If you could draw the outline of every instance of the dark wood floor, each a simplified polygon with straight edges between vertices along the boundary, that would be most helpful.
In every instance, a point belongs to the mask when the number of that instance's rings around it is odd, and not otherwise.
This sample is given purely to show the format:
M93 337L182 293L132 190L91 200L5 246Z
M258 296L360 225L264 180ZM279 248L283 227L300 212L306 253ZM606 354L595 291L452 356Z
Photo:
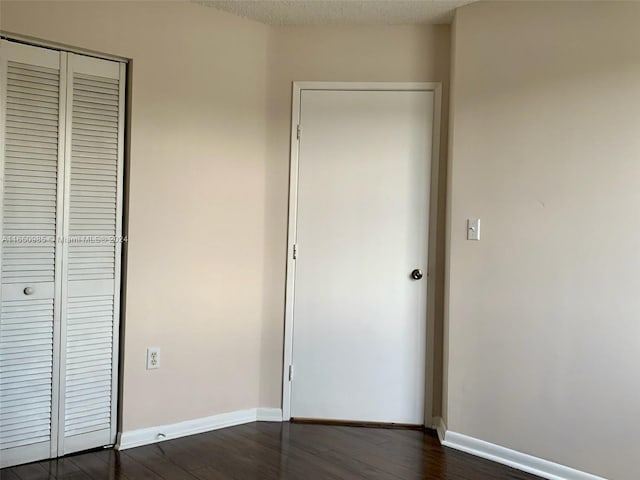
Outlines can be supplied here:
M154 479L173 480L264 480L287 479L313 480L322 479L341 480L426 479L469 480L533 480L539 478L441 446L433 434L419 431L284 423L252 423L244 425L123 451L103 450L1 470L1 480L50 480L55 479L78 480L150 480Z

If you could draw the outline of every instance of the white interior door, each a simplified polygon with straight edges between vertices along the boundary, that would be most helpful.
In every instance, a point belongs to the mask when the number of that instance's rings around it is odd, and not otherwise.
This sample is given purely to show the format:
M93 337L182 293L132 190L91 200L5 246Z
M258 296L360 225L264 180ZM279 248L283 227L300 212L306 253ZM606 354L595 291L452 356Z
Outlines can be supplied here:
M302 90L300 101L300 125L296 246L291 399L291 417L393 423L424 424L428 225L430 172L433 131L434 93L429 91L378 91ZM411 274L416 269L423 271L424 279L414 279Z

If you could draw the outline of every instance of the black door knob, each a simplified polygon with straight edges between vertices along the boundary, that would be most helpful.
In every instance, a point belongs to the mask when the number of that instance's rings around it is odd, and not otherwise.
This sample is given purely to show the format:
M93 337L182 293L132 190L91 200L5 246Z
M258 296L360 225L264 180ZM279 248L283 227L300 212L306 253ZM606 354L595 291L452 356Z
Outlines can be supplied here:
M419 269L414 269L411 273L411 277L415 280L419 280L423 278L423 272Z

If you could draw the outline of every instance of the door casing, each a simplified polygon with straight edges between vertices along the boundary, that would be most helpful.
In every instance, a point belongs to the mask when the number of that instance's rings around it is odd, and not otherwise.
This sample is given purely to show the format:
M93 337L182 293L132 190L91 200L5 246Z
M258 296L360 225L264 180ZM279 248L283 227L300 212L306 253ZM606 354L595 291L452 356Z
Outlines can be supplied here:
M295 291L295 270L294 247L297 231L299 146L298 130L301 108L301 94L303 90L378 91L425 91L434 93L433 132L431 163L430 212L435 207L438 194L438 168L440 156L440 135L442 87L440 82L293 82L291 129L288 228L286 274L285 321L284 350L282 382L282 413L283 421L291 420L291 379L293 360L294 299ZM431 427L435 425L432 411L434 378L434 364L429 359L434 350L434 328L435 320L432 315L427 315L427 330L425 367L425 426ZM432 239L436 229L430 229L427 283L427 304L433 301L433 288L429 288L433 281L430 274L434 260Z

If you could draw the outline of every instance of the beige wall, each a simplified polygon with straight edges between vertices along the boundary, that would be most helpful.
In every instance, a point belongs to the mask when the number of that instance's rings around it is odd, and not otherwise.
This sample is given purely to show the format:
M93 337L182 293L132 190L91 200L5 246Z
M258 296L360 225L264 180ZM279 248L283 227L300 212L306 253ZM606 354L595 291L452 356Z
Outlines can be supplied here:
M634 228L640 197L638 164L640 105L640 4L608 2L596 3L502 2L472 5L459 10L453 36L452 128L449 184L450 222L445 337L447 379L444 408L449 429L618 480L634 479L633 456L640 448L634 421L640 417L640 387L635 366L640 345L640 279L640 230ZM4 30L133 59L128 286L122 416L125 431L257 406L280 407L291 83L295 80L358 81L443 81L449 76L449 27L267 27L193 4L177 2L20 2L0 1L0 26ZM474 216L483 218L482 241L465 241L465 219ZM144 369L146 346L162 347L162 369L150 372ZM444 243L441 232L433 243L435 278L442 278ZM432 220L443 227L444 168L440 168L438 206ZM434 301L430 315L439 319L443 305ZM432 282L436 299L441 298L442 282Z
M282 350L285 276L291 105L292 81L419 81L442 82L444 87L441 162L435 162L434 180L432 206L431 248L432 295L435 300L430 304L430 315L436 320L434 362L437 375L434 409L438 414L441 406L441 373L442 298L444 271L444 204L446 165L449 58L449 26L318 27L275 27L271 33L268 81L268 143L266 197L266 236L265 299L260 400L262 405L279 406L281 399Z
M17 2L1 1L1 28L8 31L133 59L130 186L128 282L127 286L123 406L124 430L164 424L246 408L259 406L260 358L262 316L264 233L266 68L268 27L191 3L169 2ZM161 347L161 369L145 371L145 347Z
M640 417L640 378L637 371L640 348L640 229L636 226L640 204L640 53L640 3L596 2L478 3L459 10L455 25L451 163L451 236L448 319L448 425L449 429L615 480L638 479L637 454L640 450L637 422ZM465 241L465 219L474 216L482 217L482 241Z
M130 430L259 406L280 408L281 397L291 86L293 80L358 81L443 81L446 120L449 40L449 27L339 27L271 28L188 2L23 2L0 1L0 26L6 31L132 59L129 245L124 350L123 429ZM443 238L434 238L432 258L434 296L441 299L443 286ZM145 370L145 347L161 347L161 369L149 372ZM433 199L433 219L444 232L443 202ZM442 300L431 304L431 316L441 318ZM441 360L440 341L436 340L435 363ZM440 393L437 387L435 410L440 408ZM437 322L436 338L441 335L441 322ZM442 165L440 183L446 176ZM446 141L441 156L446 159Z

